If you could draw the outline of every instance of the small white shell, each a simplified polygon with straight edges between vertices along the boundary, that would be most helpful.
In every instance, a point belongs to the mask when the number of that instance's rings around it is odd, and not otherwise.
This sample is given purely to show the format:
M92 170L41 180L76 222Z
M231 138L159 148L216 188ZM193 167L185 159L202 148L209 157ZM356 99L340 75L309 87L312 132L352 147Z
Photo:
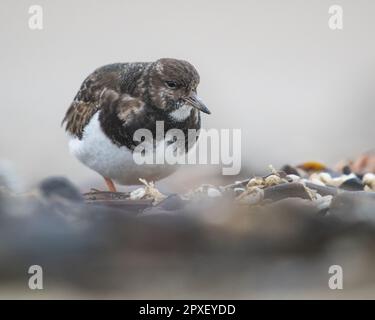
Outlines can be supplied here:
M319 178L315 177L310 177L310 179L308 180L303 180L306 182L311 182L317 185L324 186L325 186L325 183L320 180Z
M328 208L330 207L333 197L332 195L322 196L319 195L314 202L319 210L329 209Z
M365 185L365 189L367 192L369 188L371 192L372 191L375 191L375 174L371 173L366 173L363 177L362 181Z
M373 173L366 173L363 177L363 183L367 184L367 183L375 181L375 174Z
M265 182L266 186L272 186L277 185L283 182L283 180L277 175L272 174L265 178Z
M137 188L139 189L133 190L130 194L130 199L133 200L137 200L141 199L145 196L145 192L146 193L144 188Z
M301 177L297 175L291 174L290 174L286 176L292 180L292 182L296 182L301 180Z
M310 181L316 184L320 184L333 186L337 187L341 186L344 182L350 179L356 178L356 175L352 173L348 175L344 174L338 177L332 178L330 174L326 172L322 172L318 173L313 173L310 177Z
M262 186L264 183L263 178L257 177L255 177L251 179L250 180L247 185L247 187L260 186Z
M213 198L222 196L221 192L218 190L214 188L211 187L207 189L207 193L208 197L209 197Z
M321 172L319 173L315 173L311 174L309 178L311 182L312 182L318 185L323 185L330 184L332 180L332 178L330 174L325 172Z

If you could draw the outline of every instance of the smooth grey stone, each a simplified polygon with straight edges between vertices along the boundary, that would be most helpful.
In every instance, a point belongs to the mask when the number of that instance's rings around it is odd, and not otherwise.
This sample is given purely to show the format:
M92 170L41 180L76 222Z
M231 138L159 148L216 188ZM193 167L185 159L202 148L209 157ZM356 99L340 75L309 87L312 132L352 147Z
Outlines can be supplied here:
M331 195L333 196L337 194L338 193L338 189L335 187L327 186L323 186L319 185L309 182L305 182L305 184L307 187L316 191L321 195L324 196Z
M295 198L310 199L310 195L309 194L301 183L283 183L285 184L274 185L276 186L271 186L265 189L264 190L264 199L269 199L275 201L281 200L287 198Z
M68 200L82 202L83 198L81 194L77 188L67 179L63 177L51 177L44 180L40 183L39 188L43 195L48 198L50 197L57 196Z
M363 221L375 223L375 193L362 191L356 191L352 192L348 191L344 191L335 196L332 201L329 211L329 215L351 222Z
M349 191L363 191L364 187L364 186L361 180L357 178L352 178L354 179L349 179L345 181L341 184L340 188Z

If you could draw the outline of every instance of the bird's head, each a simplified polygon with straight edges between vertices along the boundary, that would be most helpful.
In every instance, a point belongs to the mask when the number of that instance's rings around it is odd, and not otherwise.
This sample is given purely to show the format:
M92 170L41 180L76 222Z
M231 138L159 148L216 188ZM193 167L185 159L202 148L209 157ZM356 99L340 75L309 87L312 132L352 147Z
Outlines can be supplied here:
M171 113L177 113L182 107L185 111L191 108L195 108L205 113L210 114L210 112L203 102L197 97L197 88L200 79L197 70L189 62L181 60L166 58L158 60L151 65L149 72L149 83L148 91L149 97L153 105L164 112Z

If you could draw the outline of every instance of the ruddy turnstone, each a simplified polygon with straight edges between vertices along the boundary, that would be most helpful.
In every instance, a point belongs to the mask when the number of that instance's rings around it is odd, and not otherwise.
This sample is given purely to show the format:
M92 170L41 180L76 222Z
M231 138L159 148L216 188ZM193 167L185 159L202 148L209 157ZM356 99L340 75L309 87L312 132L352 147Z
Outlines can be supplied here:
M138 165L134 160L133 154L136 149L137 144L132 138L137 129L147 129L155 133L156 121L164 121L164 132L174 128L181 129L185 134L185 139L188 139L187 129L200 129L200 111L209 114L210 112L204 104L197 96L197 87L200 79L197 71L188 61L164 58L153 62L127 63L117 63L104 66L97 69L85 79L73 101L66 113L62 123L66 123L66 130L70 136L69 149L81 162L104 177L106 183L110 191L116 191L114 182L125 185L138 184L139 177L154 181L165 177L175 171L176 166L166 164Z

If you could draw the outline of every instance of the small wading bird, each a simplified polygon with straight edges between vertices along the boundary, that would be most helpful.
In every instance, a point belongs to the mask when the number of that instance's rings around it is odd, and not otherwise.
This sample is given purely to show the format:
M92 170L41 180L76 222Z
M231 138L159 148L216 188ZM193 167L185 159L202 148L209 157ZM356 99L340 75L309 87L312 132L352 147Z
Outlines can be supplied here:
M132 138L137 129L148 129L154 134L157 121L164 121L164 133L171 129L178 129L183 130L187 149L188 129L200 130L200 111L209 114L209 110L197 96L197 87L199 83L199 74L191 64L186 61L164 58L154 62L144 63L119 63L107 65L97 69L85 79L68 110L62 122L66 124L66 130L70 136L69 147L72 154L88 167L102 175L110 191L116 191L114 182L125 185L138 184L139 177L149 180L159 180L173 173L176 169L176 165L160 164L148 164L140 165L135 162L133 157L137 144Z

